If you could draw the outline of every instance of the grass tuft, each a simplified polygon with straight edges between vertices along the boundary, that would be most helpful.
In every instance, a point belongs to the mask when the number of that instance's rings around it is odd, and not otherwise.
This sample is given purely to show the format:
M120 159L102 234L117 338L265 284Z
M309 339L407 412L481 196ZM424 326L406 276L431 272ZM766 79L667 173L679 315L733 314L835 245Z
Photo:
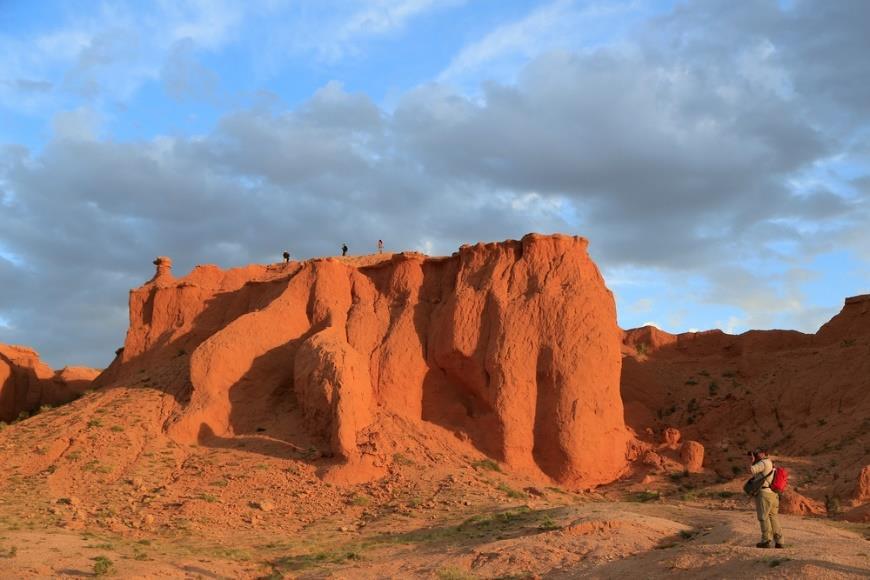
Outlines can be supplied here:
M490 459L483 459L472 463L472 468L491 471L502 473L502 470L498 463Z
M401 453L393 453L393 459L394 463L404 466L411 466L415 465L415 462Z
M94 562L93 569L94 576L105 576L114 573L115 571L114 563L108 558L104 556L98 556L93 558Z
M502 482L498 484L497 489L501 491L511 498L516 499L523 499L527 498L527 494L521 491L515 489Z
M472 580L478 577L455 567L447 567L439 569L436 573L436 577L440 580Z
M655 491L641 491L633 493L628 496L627 501L645 503L647 502L659 500L661 497L660 493Z

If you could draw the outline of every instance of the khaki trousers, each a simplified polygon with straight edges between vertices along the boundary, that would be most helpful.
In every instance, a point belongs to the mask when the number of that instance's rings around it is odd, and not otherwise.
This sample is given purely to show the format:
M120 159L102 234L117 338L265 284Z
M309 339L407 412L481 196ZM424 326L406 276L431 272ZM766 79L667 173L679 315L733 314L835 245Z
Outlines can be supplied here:
M779 507L779 497L776 493L766 489L762 489L755 497L755 502L758 519L760 523L762 538L762 542L769 542L772 536L775 541L779 542L782 537L781 529L777 518Z

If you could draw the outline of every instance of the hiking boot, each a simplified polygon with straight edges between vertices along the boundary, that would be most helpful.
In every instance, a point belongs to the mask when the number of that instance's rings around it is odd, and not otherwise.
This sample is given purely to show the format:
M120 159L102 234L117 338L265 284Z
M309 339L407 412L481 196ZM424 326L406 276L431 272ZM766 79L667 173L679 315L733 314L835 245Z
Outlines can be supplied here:
M770 541L766 541L764 542L760 542L756 544L757 549L758 548L769 548L771 547L771 543Z
M775 544L775 548L779 549L783 549L787 547L782 543L778 541Z

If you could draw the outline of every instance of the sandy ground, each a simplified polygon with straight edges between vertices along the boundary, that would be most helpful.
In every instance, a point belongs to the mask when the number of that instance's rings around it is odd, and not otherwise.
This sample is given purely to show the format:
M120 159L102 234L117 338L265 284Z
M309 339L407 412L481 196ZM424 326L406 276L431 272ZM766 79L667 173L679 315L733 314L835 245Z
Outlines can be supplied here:
M741 498L722 501L684 501L659 495L612 490L626 500L614 502L598 494L570 494L554 488L533 491L526 499L477 495L473 501L458 499L471 491L458 477L445 477L426 489L428 498L437 489L434 501L372 504L353 498L344 511L329 514L293 531L282 531L272 512L265 512L262 523L249 527L192 529L168 523L150 530L113 531L94 525L85 530L70 530L43 517L40 498L5 495L0 510L0 578L82 578L103 575L130 578L500 578L662 578L666 577L717 578L864 578L870 575L869 527L846 524L822 518L780 516L788 548L779 550L754 548L758 535L757 523L748 503ZM500 473L474 469L474 477L501 477Z

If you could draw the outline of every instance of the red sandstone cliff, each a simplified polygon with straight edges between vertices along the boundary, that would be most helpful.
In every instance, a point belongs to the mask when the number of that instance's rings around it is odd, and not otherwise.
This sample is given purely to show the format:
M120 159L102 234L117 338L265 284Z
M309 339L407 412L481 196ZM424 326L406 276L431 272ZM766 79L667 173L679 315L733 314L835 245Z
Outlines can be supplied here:
M870 409L870 295L847 298L841 312L812 335L793 331L750 331L735 337L717 330L675 335L650 327L625 331L623 339L623 369L621 387L627 422L638 434L663 432L669 427L678 427L685 437L700 441L708 449L704 464L728 479L746 471L746 449L760 445L768 446L776 458L792 469L792 487L822 500L827 496L838 498L845 506L851 501L861 504L861 474L866 473ZM812 458L809 462L805 459L791 461L791 457Z
M226 271L210 266L197 267L188 277L173 279L168 258L156 259L157 276L130 294L130 327L123 352L98 382L103 386L135 383L144 372L155 386L173 393L179 406L166 417L166 431L180 443L235 436L275 425L290 445L310 445L353 466L375 464L386 440L404 436L393 425L426 422L437 424L518 472L547 477L569 486L587 486L614 480L624 469L627 438L619 390L620 338L613 300L581 237L529 235L520 241L464 246L449 258L433 258L413 253L357 259L329 258L278 266L254 266Z
M18 417L21 412L31 413L44 405L59 405L70 401L89 388L92 380L99 374L98 370L82 367L67 367L56 372L41 361L37 352L26 347L0 344L0 421L8 422Z

